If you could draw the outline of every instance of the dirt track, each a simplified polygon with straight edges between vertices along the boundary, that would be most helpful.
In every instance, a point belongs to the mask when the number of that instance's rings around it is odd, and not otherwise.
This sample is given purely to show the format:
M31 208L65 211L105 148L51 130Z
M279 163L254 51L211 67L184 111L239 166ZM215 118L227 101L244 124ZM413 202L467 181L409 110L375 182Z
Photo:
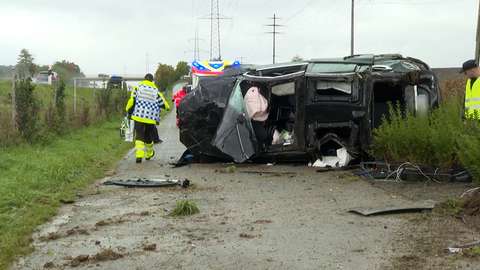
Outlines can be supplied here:
M408 218L418 213L370 216L366 217L346 210L355 207L375 208L424 204L467 189L467 185L437 192L438 196L417 185L405 190L399 183L374 184L351 176L351 172L331 172L319 173L305 164L289 165L235 164L237 171L233 173L222 172L232 164L193 164L176 168L168 164L177 160L185 149L178 141L178 130L172 113L159 128L159 133L164 142L155 146L156 155L151 161L135 164L133 152L129 153L108 176L98 181L99 189L92 189L92 194L79 197L74 203L65 205L53 221L41 227L34 237L35 252L14 265L11 269L39 269L51 267L57 269L302 269L386 269L392 267L392 259L398 257L405 250L397 240L403 238ZM187 188L127 188L102 184L107 181L130 178L150 178L189 179L192 185ZM187 198L197 202L201 213L182 217L168 217L176 202Z

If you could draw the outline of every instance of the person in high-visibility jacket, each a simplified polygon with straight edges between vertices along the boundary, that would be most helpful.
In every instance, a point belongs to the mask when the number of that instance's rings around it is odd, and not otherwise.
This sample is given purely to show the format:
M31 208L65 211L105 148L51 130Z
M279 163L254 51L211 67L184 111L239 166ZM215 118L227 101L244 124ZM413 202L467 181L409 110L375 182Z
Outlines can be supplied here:
M130 98L127 103L126 110L131 119L135 121L135 125L136 137L135 141L136 157L136 163L141 163L144 157L146 160L150 160L154 155L154 130L157 124L161 124L161 109L170 110L170 106L156 86L153 82L153 75L149 73L145 75L145 76L143 81L133 88Z
M465 117L468 118L480 119L480 80L477 79L480 77L480 69L477 60L472 59L467 61L463 63L462 68L459 73L464 73L468 78L466 85L465 92L465 98L464 102L465 112Z

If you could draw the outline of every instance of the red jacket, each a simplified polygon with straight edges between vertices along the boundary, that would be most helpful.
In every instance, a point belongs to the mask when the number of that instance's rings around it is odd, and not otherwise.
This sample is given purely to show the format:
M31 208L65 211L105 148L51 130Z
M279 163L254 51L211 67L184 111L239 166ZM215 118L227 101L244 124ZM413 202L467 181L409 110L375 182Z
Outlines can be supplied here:
M184 97L187 93L188 92L183 91L183 89L179 91L173 95L172 100L173 103L176 103L176 107L178 107L180 102L180 99Z

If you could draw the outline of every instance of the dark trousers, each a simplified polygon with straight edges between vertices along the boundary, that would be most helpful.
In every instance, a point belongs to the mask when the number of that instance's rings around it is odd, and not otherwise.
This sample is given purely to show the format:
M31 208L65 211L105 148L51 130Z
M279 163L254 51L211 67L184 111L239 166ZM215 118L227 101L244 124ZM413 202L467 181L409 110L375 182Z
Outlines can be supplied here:
M143 142L147 144L152 144L154 140L155 134L155 132L154 134L156 128L155 124L148 124L140 122L135 121L136 140L142 141Z

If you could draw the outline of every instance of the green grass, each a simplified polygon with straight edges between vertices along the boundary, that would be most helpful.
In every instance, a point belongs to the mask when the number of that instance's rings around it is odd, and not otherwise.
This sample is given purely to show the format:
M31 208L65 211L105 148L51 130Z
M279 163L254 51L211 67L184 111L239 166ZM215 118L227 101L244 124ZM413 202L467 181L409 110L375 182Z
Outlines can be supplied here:
M66 124L64 128L68 128L67 132L71 132L80 127L93 124L100 122L105 118L111 119L117 115L125 116L126 112L124 108L131 93L127 90L115 90L111 89L106 92L102 89L96 89L95 104L93 103L94 99L94 88L76 87L76 114L74 114L75 100L74 87L71 85L67 85L64 92L65 96L64 101L66 109ZM17 124L16 135L12 130L12 90L12 82L7 80L0 80L0 124L3 128L0 132L0 147L6 145L14 143L19 140L18 133L18 126ZM35 99L39 102L40 108L39 113L40 117L36 122L36 127L46 127L46 129L40 128L34 139L41 136L42 138L46 133L54 131L49 129L55 121L53 115L54 111L53 106L55 87L54 85L36 85L33 92ZM171 86L168 91L164 94L167 101L172 106L170 111L161 110L162 117L174 110L174 106L171 102L172 95Z
M44 146L24 144L14 147L8 147L0 149L1 160L0 167L0 269L5 269L15 260L27 254L34 249L30 246L30 236L37 226L49 220L57 213L57 209L61 204L60 199L70 200L75 198L77 192L84 190L98 179L102 178L104 173L131 149L132 145L119 139L119 127L121 120L112 122L85 128L55 140L49 145Z
M439 204L438 211L440 213L449 213L454 215L458 215L460 212L462 208L462 203L461 199L455 198L447 198L444 203Z
M134 145L120 140L119 131L122 115L108 124L100 122L106 117L100 117L90 127L69 130L67 135L60 137L53 134L45 134L38 144L27 144L19 140L0 149L0 269L5 269L15 260L30 253L33 249L30 245L30 237L38 225L50 220L56 213L60 204L59 199L73 200L78 192L86 189L88 185L103 177L103 173L124 156ZM0 135L10 127L11 120L11 81L0 81L0 123L4 127L0 131ZM92 108L93 96L93 89L89 88L77 87L76 97L77 101L77 115L82 115L82 107L86 106ZM35 94L45 108L53 102L54 92L54 86L44 85L36 85ZM73 86L69 85L65 91L65 104L73 114L74 96ZM172 95L171 88L164 96L171 106L171 111L162 110L162 117L171 112L174 108L171 102Z
M171 216L178 216L191 215L199 212L198 206L197 205L195 201L189 200L182 200L178 202L177 202L175 206L173 211L168 215Z
M44 106L46 106L54 101L55 85L36 85L35 89L35 93ZM11 80L0 80L0 101L2 101L2 104L11 108L11 102L4 102L11 96L12 90L12 84ZM84 100L89 103L93 101L93 88L77 87L76 92L77 106L77 110L81 101ZM74 89L73 85L67 85L65 91L65 102L68 107L73 107L74 101Z

